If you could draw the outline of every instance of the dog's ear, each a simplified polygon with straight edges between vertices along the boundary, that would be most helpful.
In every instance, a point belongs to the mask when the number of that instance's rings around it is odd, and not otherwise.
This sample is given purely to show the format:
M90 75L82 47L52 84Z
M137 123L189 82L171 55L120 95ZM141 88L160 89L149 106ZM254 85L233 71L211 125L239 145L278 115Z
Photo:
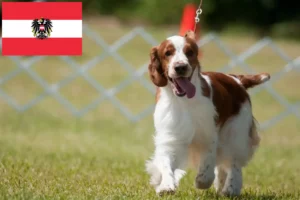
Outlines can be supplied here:
M150 77L150 78L155 85L159 87L163 87L167 85L167 79L162 68L162 67L158 54L158 47L153 47L150 52L150 63L148 66L148 70Z
M190 30L189 30L185 33L185 37L188 38L195 40L196 40L196 37L194 31Z

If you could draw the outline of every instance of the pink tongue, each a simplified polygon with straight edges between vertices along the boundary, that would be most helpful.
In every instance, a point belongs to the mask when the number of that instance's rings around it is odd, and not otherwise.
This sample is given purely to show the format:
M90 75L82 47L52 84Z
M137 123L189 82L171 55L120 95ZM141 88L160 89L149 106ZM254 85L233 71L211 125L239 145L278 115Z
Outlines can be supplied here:
M177 78L176 81L177 83L182 89L183 90L185 91L188 98L193 98L195 96L196 90L195 86L187 79L189 78Z

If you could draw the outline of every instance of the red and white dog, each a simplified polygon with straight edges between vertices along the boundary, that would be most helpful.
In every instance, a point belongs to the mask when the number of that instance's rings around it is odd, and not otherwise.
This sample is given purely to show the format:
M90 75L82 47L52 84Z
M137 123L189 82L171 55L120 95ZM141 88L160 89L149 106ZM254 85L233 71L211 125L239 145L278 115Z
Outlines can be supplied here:
M242 168L247 165L260 141L252 112L251 101L246 89L260 84L270 79L270 75L266 73L253 75L236 75L213 72L201 72L201 67L198 58L198 49L193 32L189 31L185 36L173 36L168 38L157 47L152 47L150 55L150 63L148 68L151 80L157 86L156 101L156 106L154 114L154 122L156 133L154 138L155 146L155 152L152 158L146 164L146 168L151 177L150 184L154 186L158 195L175 192L180 180L184 175L189 155L192 156L197 165L198 172L195 181L195 187L202 189L208 189L213 183L218 193L230 196L240 195L242 187Z

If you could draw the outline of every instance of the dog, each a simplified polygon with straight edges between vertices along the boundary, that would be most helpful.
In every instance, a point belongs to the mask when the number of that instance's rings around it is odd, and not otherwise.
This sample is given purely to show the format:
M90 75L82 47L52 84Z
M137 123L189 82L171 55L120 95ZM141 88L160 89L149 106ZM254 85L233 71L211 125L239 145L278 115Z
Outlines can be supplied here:
M199 189L209 189L213 184L218 194L229 196L240 196L243 182L242 175L242 168L248 164L260 143L260 139L257 129L257 124L252 112L251 100L247 90L270 80L270 75L266 73L251 75L242 75L226 74L215 72L202 72L201 66L198 60L198 47L196 42L195 35L192 31L187 31L185 36L172 36L163 41L160 45L152 48L150 54L150 62L148 69L151 80L156 87L156 103L154 115L155 134L154 138L155 148L154 155L146 163L146 170L150 177L150 184L155 188L157 195L173 194L178 187L181 178L185 175L188 162L190 157L198 170L195 179L195 187Z

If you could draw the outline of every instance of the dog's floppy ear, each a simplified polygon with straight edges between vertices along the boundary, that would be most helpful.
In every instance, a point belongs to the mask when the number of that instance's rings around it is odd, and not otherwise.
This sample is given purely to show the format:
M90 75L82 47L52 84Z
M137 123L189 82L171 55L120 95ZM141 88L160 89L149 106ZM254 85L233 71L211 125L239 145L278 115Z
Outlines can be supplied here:
M162 66L160 60L158 56L158 49L157 47L153 47L151 50L150 55L150 64L148 65L148 69L150 77L152 81L155 85L159 87L163 87L167 85L167 79L162 68Z
M185 37L188 38L195 40L196 40L196 37L194 31L190 30L189 30L185 33Z

